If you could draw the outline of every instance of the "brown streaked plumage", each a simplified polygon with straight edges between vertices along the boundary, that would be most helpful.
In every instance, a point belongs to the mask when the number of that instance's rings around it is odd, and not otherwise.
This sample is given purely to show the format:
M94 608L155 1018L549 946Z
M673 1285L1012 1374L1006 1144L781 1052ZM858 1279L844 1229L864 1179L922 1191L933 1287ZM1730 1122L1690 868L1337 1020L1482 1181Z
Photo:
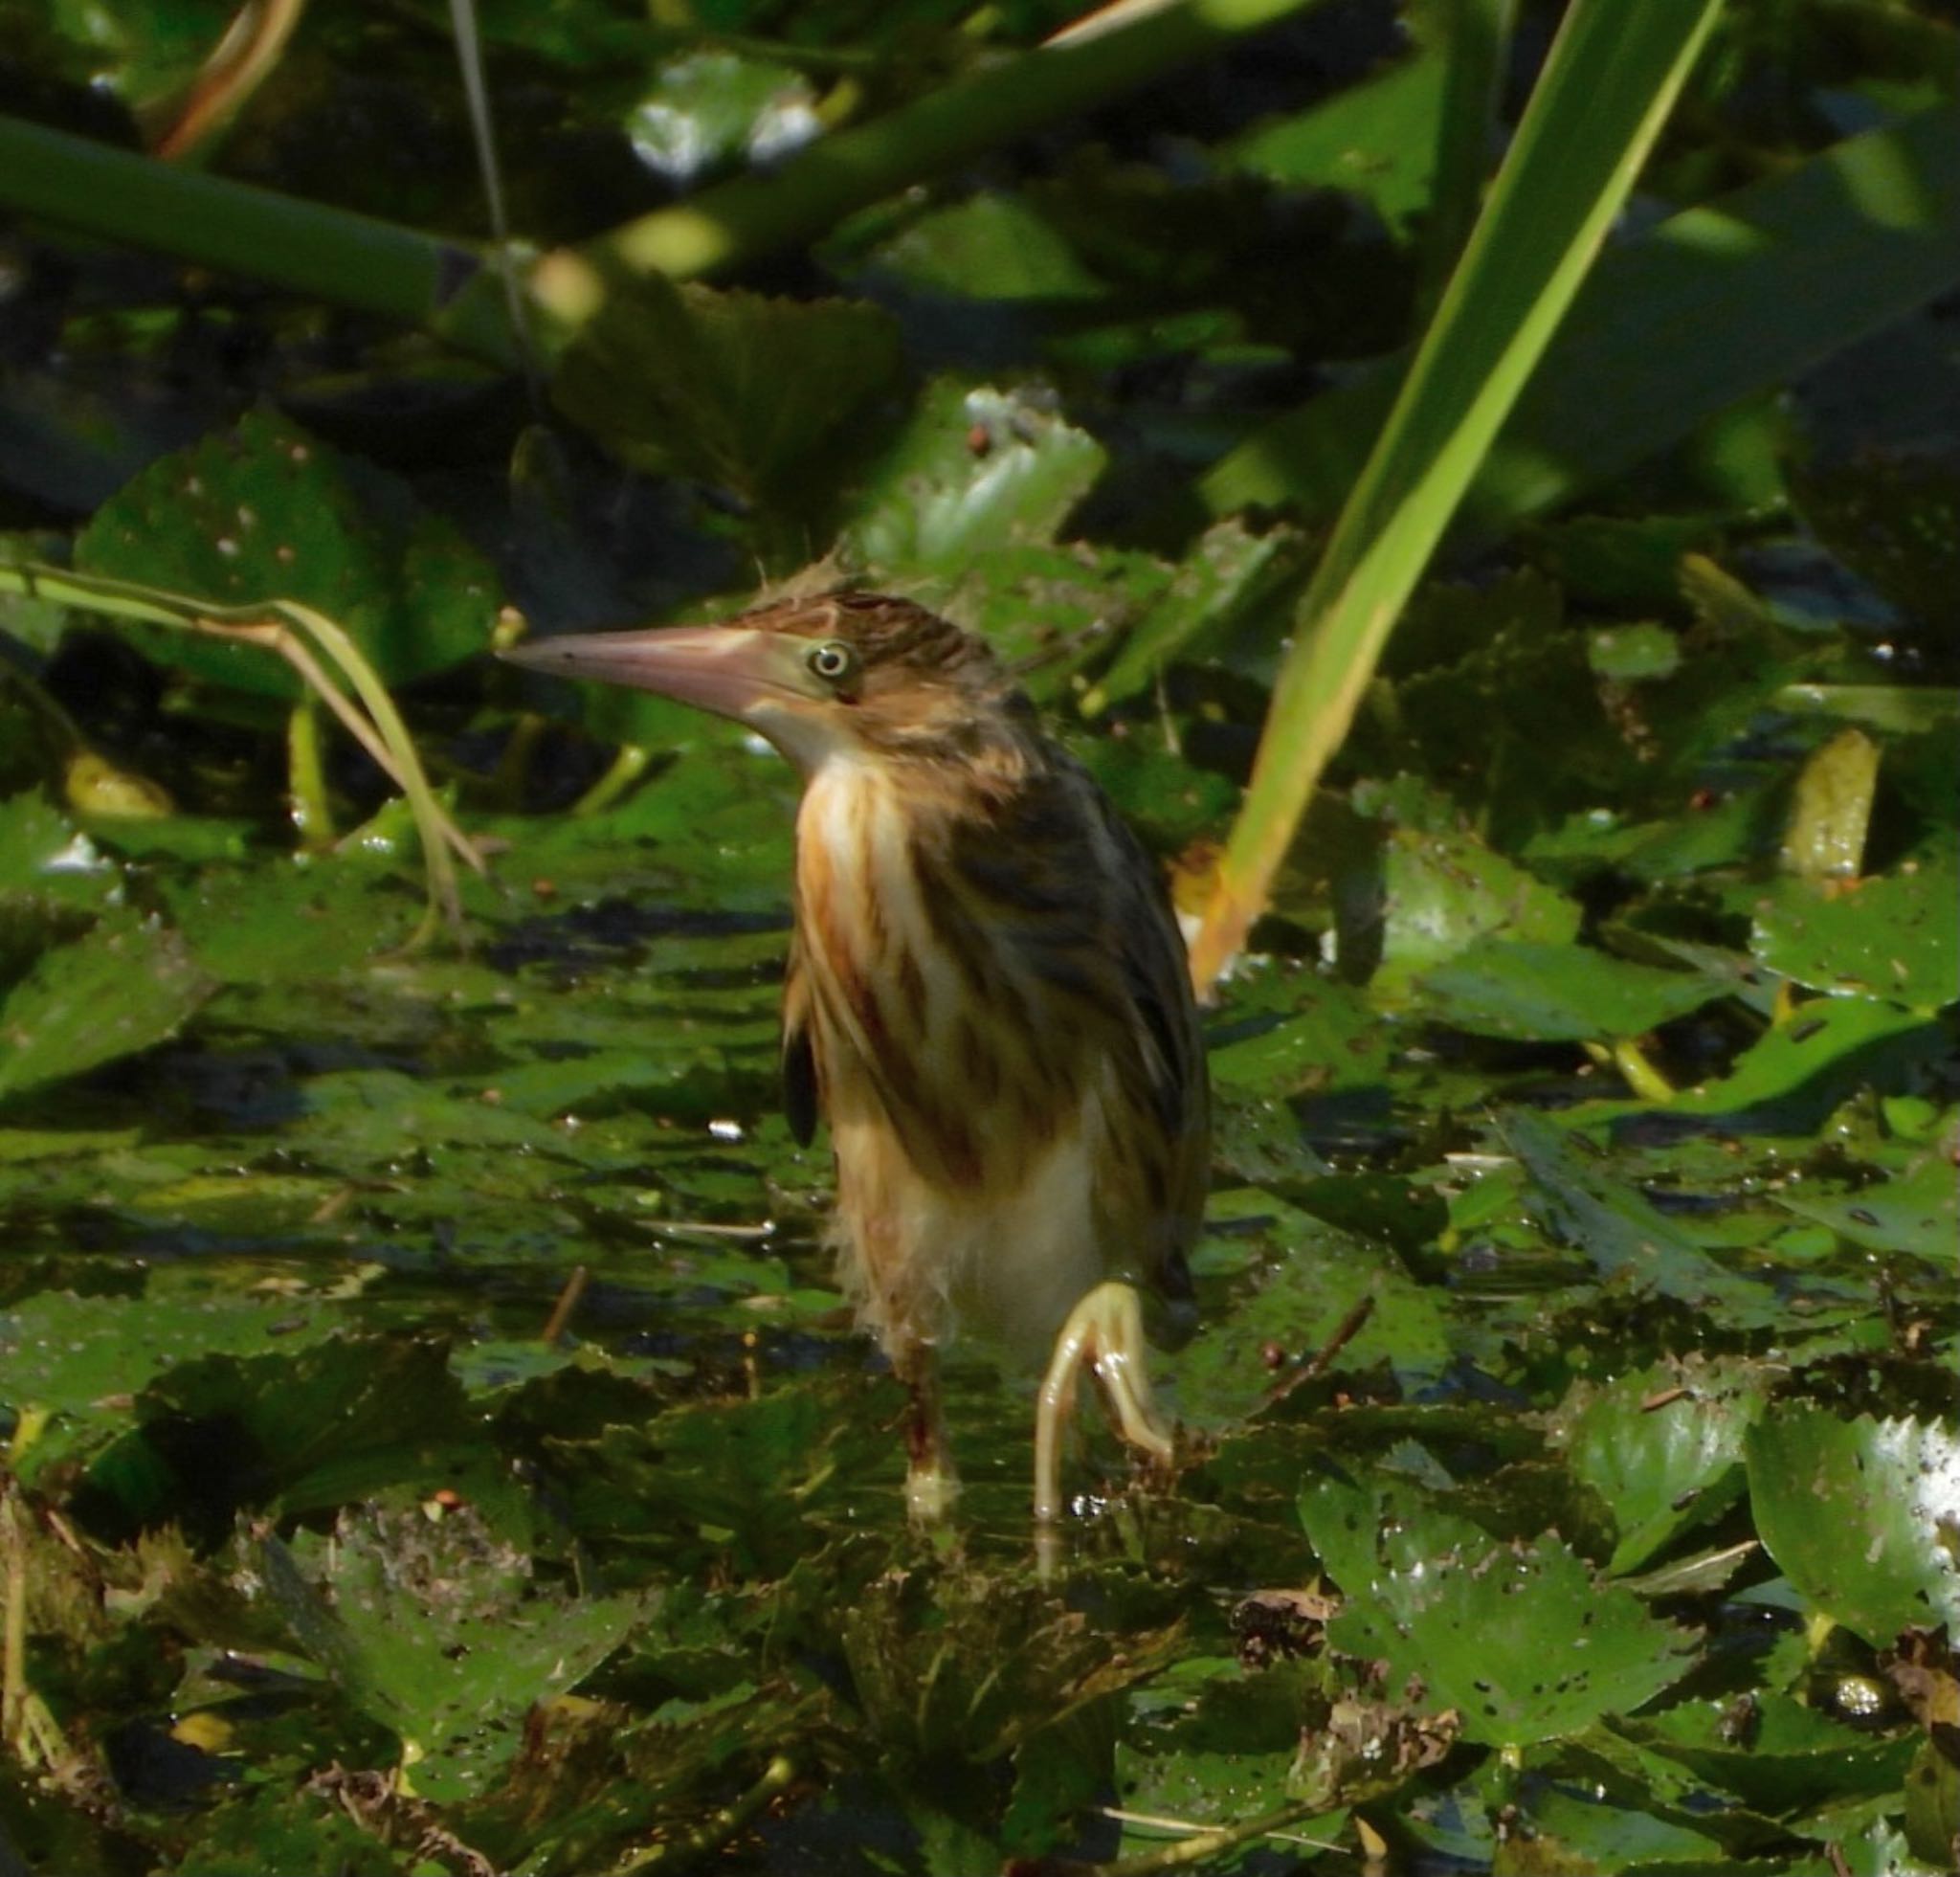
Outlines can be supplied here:
M749 724L799 766L805 784L796 822L795 921L784 995L783 1077L791 1128L807 1144L820 1115L829 1124L837 1170L836 1230L847 1285L918 1402L912 1441L914 1507L929 1510L946 1486L931 1351L969 1328L1017 1354L1037 1356L1061 1337L1045 1390L1037 1456L1037 1513L1053 1516L1056 1429L1084 1362L1108 1385L1126 1439L1162 1457L1169 1448L1147 1405L1132 1283L1153 1291L1173 1330L1192 1314L1186 1255L1200 1224L1208 1163L1208 1100L1201 1043L1179 935L1156 869L1085 770L1042 733L1030 704L981 639L902 599L848 592L767 606L716 626L549 640L514 655L528 666L655 689Z

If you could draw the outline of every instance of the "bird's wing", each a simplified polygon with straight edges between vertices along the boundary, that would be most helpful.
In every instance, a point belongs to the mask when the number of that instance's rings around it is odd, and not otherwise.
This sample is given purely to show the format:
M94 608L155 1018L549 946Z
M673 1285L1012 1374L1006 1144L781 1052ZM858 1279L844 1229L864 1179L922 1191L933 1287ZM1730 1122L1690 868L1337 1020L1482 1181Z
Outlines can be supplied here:
M1186 953L1161 872L1100 791L1097 799L1107 835L1125 861L1110 873L1114 900L1110 930L1134 1016L1130 1049L1119 1052L1120 1070L1142 1084L1134 1092L1143 1095L1160 1131L1154 1147L1161 1155L1168 1204L1147 1230L1146 1254L1154 1286L1173 1307L1188 1305L1192 1293L1186 1257L1200 1229L1210 1173L1210 1103L1207 1065ZM1176 1337L1188 1332L1188 1325L1166 1325Z
M800 942L792 937L786 964L782 1022L782 1082L785 1111L792 1134L799 1144L808 1148L813 1138L819 1111L819 1089L811 1017L811 987Z

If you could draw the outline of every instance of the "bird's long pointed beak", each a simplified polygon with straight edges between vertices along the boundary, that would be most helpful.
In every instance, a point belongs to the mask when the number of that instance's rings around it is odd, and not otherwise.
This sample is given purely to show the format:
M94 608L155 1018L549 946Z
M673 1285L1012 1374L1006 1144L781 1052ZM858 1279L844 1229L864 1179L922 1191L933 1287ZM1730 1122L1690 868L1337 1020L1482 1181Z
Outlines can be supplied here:
M610 682L657 693L729 718L743 718L757 704L790 692L774 636L741 627L709 625L556 637L506 650L500 656L524 668L572 679Z

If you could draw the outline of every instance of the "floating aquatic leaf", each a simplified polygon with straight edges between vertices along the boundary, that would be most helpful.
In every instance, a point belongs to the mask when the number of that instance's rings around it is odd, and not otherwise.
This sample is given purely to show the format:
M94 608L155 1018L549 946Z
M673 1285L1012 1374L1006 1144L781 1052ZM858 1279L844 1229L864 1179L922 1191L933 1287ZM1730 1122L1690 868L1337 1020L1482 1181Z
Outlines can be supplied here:
M360 1708L399 1733L415 1791L439 1803L486 1796L501 1773L523 1750L527 1710L577 1687L625 1638L642 1612L637 1598L578 1598L533 1582L528 1555L509 1547L465 1506L433 1517L413 1504L397 1511L371 1506L342 1516L329 1546L307 1533L291 1549L271 1537L260 1548L268 1595L304 1647Z
M1960 928L1952 915L1960 888L1960 872L1950 849L1941 855L1893 873L1836 886L1793 880L1779 884L1757 902L1750 947L1761 965L1814 989L1831 994L1873 996L1924 1012L1960 1001Z
M82 571L133 581L221 606L287 599L310 605L341 624L385 681L395 682L449 666L487 647L496 602L495 573L450 524L420 506L405 482L347 457L280 416L252 412L234 430L152 463L100 510L77 543L76 565ZM289 699L301 695L301 682L282 660L257 648L157 627L119 626L164 664L237 689Z
M1578 945L1539 944L1483 937L1423 976L1419 988L1422 1010L1436 1019L1471 1032L1534 1041L1635 1039L1722 995L1726 986L1698 972L1661 971Z
M1615 1176L1604 1156L1545 1117L1514 1108L1499 1116L1499 1130L1526 1168L1549 1222L1570 1243L1592 1261L1603 1277L1694 1303L1747 1294L1748 1288L1689 1241L1637 1189Z
M1052 541L1106 459L1101 446L1031 394L1010 393L942 379L922 397L908 428L869 475L840 546L845 555L874 576L910 571L946 580L964 574L982 557L1017 546Z
M107 915L80 936L56 947L0 1000L0 1100L142 1051L174 1035L210 994L213 986L200 972L180 936L154 918L125 910Z
M1841 1419L1820 1404L1781 1403L1751 1429L1747 1445L1748 1486L1758 1531L1771 1555L1809 1603L1878 1646L1889 1646L1903 1629L1960 1621L1960 1439L1939 1424L1911 1419Z
M1674 1370L1656 1367L1622 1377L1586 1398L1571 1419L1566 1442L1568 1464L1606 1502L1618 1531L1618 1542L1606 1568L1613 1576L1640 1569L1688 1527L1713 1519L1741 1494L1745 1434L1762 1411L1766 1384L1760 1373L1746 1365L1717 1363Z
M750 503L796 508L798 497L828 496L835 480L813 462L821 453L842 454L847 430L867 401L889 388L900 364L897 329L887 313L866 303L835 300L806 302L691 285L677 288L655 273L613 288L601 314L584 328L558 367L552 389L560 407L630 463L716 483Z
M1900 1175L1832 1196L1807 1189L1777 1195L1775 1202L1795 1215L1826 1224L1850 1242L1876 1253L1918 1258L1947 1275L1960 1270L1960 1174L1942 1150L1927 1151L1917 1166Z
M1502 941L1553 947L1576 936L1580 916L1577 905L1470 835L1459 831L1393 827L1385 836L1380 860L1379 932L1370 935L1365 912L1350 912L1341 933L1344 966L1356 951L1367 957L1372 937L1381 960L1373 981L1380 993L1397 994L1426 969L1458 956L1486 939L1499 950Z
M1392 1688L1410 1681L1425 1689L1425 1706L1458 1710L1466 1738L1510 1748L1572 1732L1608 1714L1629 1714L1686 1674L1696 1656L1696 1638L1652 1617L1632 1591L1601 1583L1555 1534L1518 1544L1498 1542L1465 1520L1429 1508L1415 1489L1399 1485L1366 1488L1325 1478L1303 1489L1299 1509L1306 1531L1344 1593L1344 1608L1329 1628L1329 1642L1348 1653L1384 1660Z

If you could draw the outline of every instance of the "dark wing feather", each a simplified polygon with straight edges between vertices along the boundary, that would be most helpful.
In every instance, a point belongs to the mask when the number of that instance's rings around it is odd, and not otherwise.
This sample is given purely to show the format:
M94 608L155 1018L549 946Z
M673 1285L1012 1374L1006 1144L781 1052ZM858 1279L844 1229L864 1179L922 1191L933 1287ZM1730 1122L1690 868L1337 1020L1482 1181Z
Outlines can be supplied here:
M782 1032L782 1082L785 1111L793 1138L807 1148L814 1137L819 1112L819 1090L810 1008L811 996L810 981L802 958L800 942L793 937L786 964Z
M1171 1306L1170 1319L1151 1326L1157 1339L1171 1345L1187 1337L1195 1321L1187 1254L1200 1232L1210 1172L1210 1093L1202 1037L1184 945L1161 873L1101 791L1095 795L1109 839L1125 860L1112 874L1116 903L1113 923L1119 960L1136 1021L1136 1039L1150 1106L1158 1123L1169 1204L1150 1233L1149 1274L1160 1296Z
M1186 1256L1198 1234L1209 1177L1209 1095L1202 1041L1182 940L1159 869L1088 772L1064 751L1044 743L1033 772L990 816L951 830L949 863L927 897L944 939L976 951L991 944L1015 952L1036 988L1026 1034L1029 1048L1055 1052L1049 1067L1065 1071L1094 1040L1106 1050L1125 1087L1130 1115L1129 1158L1144 1179L1112 1189L1111 1251L1135 1264L1174 1312L1192 1297Z

